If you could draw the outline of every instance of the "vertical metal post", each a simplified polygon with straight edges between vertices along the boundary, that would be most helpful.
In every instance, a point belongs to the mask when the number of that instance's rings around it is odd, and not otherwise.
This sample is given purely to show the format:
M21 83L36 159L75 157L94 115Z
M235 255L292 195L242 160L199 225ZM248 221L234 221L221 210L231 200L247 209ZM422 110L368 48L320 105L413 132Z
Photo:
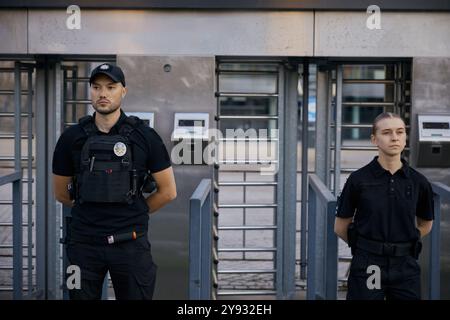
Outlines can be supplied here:
M212 274L212 226L211 201L211 186L210 186L208 194L205 200L200 209L201 219L201 254L201 295L200 299L210 299L211 295L212 281L211 282Z
M22 249L23 245L22 232L22 180L13 181L13 206L12 210L13 230L13 298L16 300L22 299L23 293L23 253ZM14 96L15 101L14 118L15 130L14 159L14 167L16 172L22 173L21 160L21 92L22 88L21 83L21 66L19 62L15 62L14 81L15 79Z
M296 248L296 228L297 194L297 145L298 139L297 135L298 129L298 120L297 116L298 112L298 65L292 70L287 70L286 95L285 122L285 137L284 142L286 146L290 146L289 151L285 153L284 157L285 181L285 197L284 201L285 205L284 242L284 250L285 254L283 271L284 277L285 296L289 299L293 299L295 294L295 270Z
M302 115L302 151L301 170L302 174L301 179L301 236L300 244L301 246L300 255L300 279L306 279L306 265L307 261L306 248L306 241L307 219L306 215L307 209L308 175L308 136L309 138L308 129L308 114L309 92L309 63L306 61L303 65L302 75L303 79L303 92Z
M277 147L278 151L277 158L278 164L277 181L278 179L277 196L276 223L277 227L277 235L275 239L276 243L276 274L275 278L276 288L276 295L278 299L284 299L283 288L283 276L282 272L283 268L283 262L284 250L283 246L284 222L284 216L285 212L284 207L284 186L285 170L283 161L281 161L285 155L284 132L284 123L283 125L285 100L284 97L284 80L285 74L284 69L280 64L278 75L278 88L277 86L278 98L278 143Z
M213 191L211 201L212 213L214 217L214 225L217 231L217 237L214 243L213 251L214 249L217 254L217 258L219 259L218 247L219 235L218 226L219 214L218 210L219 196L219 163L220 159L219 158L222 154L221 150L218 148L222 146L219 139L222 137L214 135L213 134L212 138L215 144L214 159L214 164L212 172L213 178L213 183L214 193ZM216 64L215 85L216 86L215 91L218 92L219 90L219 77L218 64ZM216 113L219 118L220 116L220 100L218 97L216 100ZM213 279L218 281L218 268L217 264L214 264L214 275ZM217 286L213 292L212 298L217 299ZM220 132L220 128L219 121L216 121L216 127L217 131L215 132Z
M307 291L306 298L309 300L315 300L316 298L316 248L316 194L314 190L310 184L309 189L308 214L308 266L307 270L308 274L307 281Z
M247 186L244 185L243 188L243 203L246 203L247 199ZM245 207L243 209L243 225L245 226L247 223L247 211ZM245 248L246 246L246 229L242 230L243 235L242 242L242 247ZM247 180L247 173L245 170L243 173L243 178L244 184ZM246 253L244 250L243 254L243 258L245 261L246 257ZM246 150L248 154L248 149L246 146Z
M61 215L62 205L56 202L53 193L53 185L50 178L52 170L52 159L54 147L61 132L61 105L62 101L61 88L62 79L61 74L60 62L54 61L47 61L46 67L47 81L46 93L48 97L47 104L48 108L45 119L47 130L45 137L47 143L44 150L45 156L44 170L46 174L44 178L46 192L44 200L46 213L45 230L45 257L46 299L62 299L61 283L62 275L60 237L61 239Z
M341 136L342 114L342 94L343 78L343 74L342 65L337 65L336 76L336 98L335 121L335 146L334 169L334 194L336 197L339 193L340 185L341 161Z
M430 239L430 245L429 266L430 264L429 273L429 279L430 283L429 288L429 300L440 300L440 224L440 219L441 211L440 213L441 195L434 193L434 204L435 222L437 222L433 227L431 232Z
M52 171L51 165L52 153L52 148L55 144L56 135L59 130L60 124L59 114L57 115L56 105L57 85L55 76L56 74L56 63L53 61L49 61L47 65L47 76L48 84L47 91L48 99L47 103L48 107L47 122L47 140L46 157L47 161L45 171L47 174L46 181L47 183L45 187L47 189L46 200L47 219L46 224L46 275L47 295L46 299L55 299L55 290L56 283L55 278L57 278L56 261L59 251L57 253L55 239L57 238L56 231L56 222L57 208L60 204L55 201L53 194L53 187L51 182L48 178Z
M331 70L327 70L328 79L327 94L326 117L326 122L327 128L326 135L326 163L325 167L326 169L325 174L325 178L324 182L329 189L331 189L331 147L332 135L331 124L333 116L332 115L333 107L332 109L333 99L333 75Z
M190 199L189 232L190 237L189 242L189 299L194 300L200 299L201 293L201 258L200 249L202 241L201 236L202 236L201 229L201 203L199 199Z
M35 186L36 190L36 285L38 293L37 299L46 299L47 295L47 274L46 251L47 210L47 185L48 180L47 169L48 158L47 157L47 124L48 106L46 92L48 85L47 73L43 63L38 63L36 70L36 110L40 110L36 114L36 182Z
M28 293L30 296L32 292L33 280L33 267L32 263L33 255L33 220L32 211L33 191L32 187L33 175L32 167L33 145L33 114L32 105L33 97L32 82L32 78L33 68L28 68L27 72L28 78L28 86L27 95L28 103L27 112L28 110L27 119L27 124L28 128L27 135L28 149L27 174L28 178L27 191L28 192L27 199L28 197L27 216L28 221L27 228L27 242L28 248L27 247L28 260L27 258L28 266Z
M327 165L327 141L329 126L327 120L328 104L327 98L328 88L327 90L328 82L328 72L322 70L319 66L317 69L317 86L316 84L317 92L316 117L315 126L316 130L315 143L315 173L320 179L326 183L326 172L330 170Z
M69 294L66 283L66 272L69 265L68 258L67 259L66 248L64 244L62 254L63 260L63 264L62 268L63 268L62 280L63 288L62 286L63 296L63 300L68 300L69 298ZM69 215L70 217L70 212L71 208L66 206L63 206L63 231L62 238L67 240L67 232L68 226L67 221Z
M78 67L76 66L74 66L72 70L72 77L73 81L72 82L72 100L76 100L77 98L77 88L78 82L73 79L78 79ZM77 106L75 102L73 105L72 103L72 117L71 122L76 123L77 121ZM67 108L66 104L62 107ZM64 86L66 85L65 83Z
M49 251L53 251L55 254L52 268L52 272L54 272L54 277L50 278L53 291L54 291L53 299L62 299L62 288L64 275L62 268L62 260L61 258L63 249L60 240L62 236L62 204L56 202L53 190L53 184L49 182L49 201L53 203L54 213L53 220L54 218L54 229L50 231L49 238L51 241L49 242L50 246ZM54 150L57 140L61 134L63 129L64 120L62 116L63 105L62 86L62 71L60 62L56 62L54 66L54 116L55 114L54 122L55 124L53 138L50 145L49 152L49 159L52 159ZM51 163L48 172L52 173Z
M338 279L337 275L338 265L338 239L334 231L335 210L337 202L333 201L329 202L326 208L326 247L325 256L326 264L325 268L326 272L325 298L328 300L337 300L337 285Z

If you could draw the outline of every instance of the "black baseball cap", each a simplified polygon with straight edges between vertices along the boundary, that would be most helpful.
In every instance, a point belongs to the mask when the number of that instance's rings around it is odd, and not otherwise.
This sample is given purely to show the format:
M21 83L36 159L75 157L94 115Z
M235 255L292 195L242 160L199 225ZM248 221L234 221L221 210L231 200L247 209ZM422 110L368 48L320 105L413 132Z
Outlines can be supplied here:
M104 63L96 67L91 73L91 74L89 82L91 85L95 77L99 74L104 74L111 78L114 82L121 82L124 87L126 86L125 83L125 77L123 72L120 67L108 63Z

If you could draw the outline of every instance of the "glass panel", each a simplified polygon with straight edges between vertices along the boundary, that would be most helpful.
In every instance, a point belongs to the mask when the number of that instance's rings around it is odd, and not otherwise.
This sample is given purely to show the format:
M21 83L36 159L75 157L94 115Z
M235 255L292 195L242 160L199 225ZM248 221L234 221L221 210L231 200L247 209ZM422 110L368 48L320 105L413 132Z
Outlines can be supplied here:
M394 98L394 84L370 84L343 84L343 102L393 102Z
M219 91L226 93L272 93L272 94L277 92L277 74L272 75L268 74L264 75L250 75L228 74L220 75L219 82Z
M343 65L343 78L348 80L365 79L377 80L384 79L394 79L394 65Z
M349 139L356 140L363 140L367 142L363 145L369 145L369 143L371 132L371 128L342 128L342 139L345 140ZM354 145L352 144L348 144L344 143L344 145Z
M277 115L277 97L260 97L262 98L254 97L222 97L219 99L220 105L221 115Z
M366 108L362 107L344 107L343 110L343 124L365 124L372 125L373 119L379 114L383 112L383 107L370 107ZM371 128L343 128L342 133L342 139L370 139Z

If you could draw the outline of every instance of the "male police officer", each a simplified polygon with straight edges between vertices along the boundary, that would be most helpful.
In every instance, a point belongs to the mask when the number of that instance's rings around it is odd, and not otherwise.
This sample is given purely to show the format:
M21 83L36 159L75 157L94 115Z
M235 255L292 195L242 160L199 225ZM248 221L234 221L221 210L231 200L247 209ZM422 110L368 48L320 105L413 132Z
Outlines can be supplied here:
M420 299L420 267L417 262L421 247L420 238L430 233L434 216L433 195L431 185L424 176L409 166L400 156L406 144L406 131L404 122L398 115L390 113L382 113L373 121L371 142L378 147L378 155L367 165L350 175L339 198L336 212L335 233L350 245L353 256L350 268L347 299L375 300L390 299ZM373 276L380 276L379 282Z
M92 71L90 79L90 89L92 104L96 112L91 116L84 117L75 125L63 132L56 145L53 160L54 188L56 199L66 205L72 207L72 220L69 225L67 244L67 256L70 264L80 266L81 276L81 288L69 290L70 299L100 299L103 281L109 270L117 299L151 299L154 291L156 267L152 259L150 244L147 239L148 221L148 213L153 213L176 197L176 186L169 156L163 142L157 133L136 117L127 117L121 109L121 102L127 93L124 74L119 67L106 63L97 67ZM158 189L145 199L142 192L150 173Z

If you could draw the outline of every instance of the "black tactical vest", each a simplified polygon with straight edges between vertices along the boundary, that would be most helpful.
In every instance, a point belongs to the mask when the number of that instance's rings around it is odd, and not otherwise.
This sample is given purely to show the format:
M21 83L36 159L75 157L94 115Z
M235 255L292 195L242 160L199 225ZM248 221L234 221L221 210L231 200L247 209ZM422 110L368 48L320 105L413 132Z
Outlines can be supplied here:
M88 137L81 150L80 168L76 178L76 200L80 203L86 202L103 203L121 203L132 204L142 190L138 184L143 181L142 174L137 172L133 165L133 160L132 145L129 138L131 134L142 121L138 117L128 116L119 129L119 134L111 135L100 135L96 134L96 128L92 116L85 116L78 121L80 125Z

